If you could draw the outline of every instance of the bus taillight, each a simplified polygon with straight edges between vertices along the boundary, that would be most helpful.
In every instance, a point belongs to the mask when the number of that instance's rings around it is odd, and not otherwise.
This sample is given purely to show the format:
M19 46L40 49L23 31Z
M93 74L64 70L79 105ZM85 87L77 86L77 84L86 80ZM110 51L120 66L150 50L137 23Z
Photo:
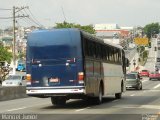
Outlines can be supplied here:
M84 73L83 72L79 72L78 74L78 78L79 84L83 84L84 82Z
M31 85L31 74L27 74L26 77L27 81L27 85Z

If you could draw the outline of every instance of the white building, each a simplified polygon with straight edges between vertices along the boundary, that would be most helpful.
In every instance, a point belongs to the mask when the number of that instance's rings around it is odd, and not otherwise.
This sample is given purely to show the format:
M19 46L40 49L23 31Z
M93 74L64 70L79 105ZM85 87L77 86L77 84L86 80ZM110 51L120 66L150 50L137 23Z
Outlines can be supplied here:
M94 29L97 30L114 30L119 29L121 28L117 25L119 24L95 24Z

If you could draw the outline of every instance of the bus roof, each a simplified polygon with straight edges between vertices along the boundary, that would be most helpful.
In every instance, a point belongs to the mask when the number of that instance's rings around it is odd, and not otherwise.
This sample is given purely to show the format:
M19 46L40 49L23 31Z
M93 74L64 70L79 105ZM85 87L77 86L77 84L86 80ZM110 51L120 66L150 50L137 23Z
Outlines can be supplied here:
M40 35L42 34L46 36L47 37L48 37L54 32L56 32L56 34L54 34L54 36L55 38L59 36L61 34L65 34L66 36L66 33L68 37L73 37L73 34L71 33L77 33L76 35L81 33L84 37L91 38L92 38L93 41L103 44L107 44L107 45L115 47L119 49L124 49L119 45L118 45L105 41L102 39L88 33L83 31L76 28L62 28L60 29L50 29L40 30L36 30L30 33L29 36L32 35L30 36L34 36L34 34L38 34ZM38 46L44 45L45 42L45 45L48 43L50 46L52 42L48 42L46 41L48 40L49 41L49 39L46 39L45 41L38 41L38 44L35 44ZM59 38L63 39L67 39L65 35L64 37L63 35ZM33 39L31 42L33 43L30 43L35 45ZM77 36L75 37L80 37L78 36ZM36 40L35 42L37 43ZM53 44L55 44L54 42ZM37 38L37 35L36 36Z
M79 31L75 29L46 29L44 30L36 30L28 34L27 43L31 46L45 46L56 45L64 43L67 44L73 43L72 40L73 39L77 38L80 39L79 35L80 37L80 35Z
M83 35L89 38L91 38L96 42L103 43L101 44L106 44L110 46L116 47L117 48L122 49L124 48L119 45L116 45L116 44L105 41L102 39L88 33L83 31L81 31Z

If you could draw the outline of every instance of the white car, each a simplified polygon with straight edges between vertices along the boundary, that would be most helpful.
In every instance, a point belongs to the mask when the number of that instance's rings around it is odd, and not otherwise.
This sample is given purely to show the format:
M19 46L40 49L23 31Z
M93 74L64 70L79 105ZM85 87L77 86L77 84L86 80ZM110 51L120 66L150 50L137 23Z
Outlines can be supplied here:
M22 86L26 85L25 76L19 75L10 75L6 80L2 82L2 86Z

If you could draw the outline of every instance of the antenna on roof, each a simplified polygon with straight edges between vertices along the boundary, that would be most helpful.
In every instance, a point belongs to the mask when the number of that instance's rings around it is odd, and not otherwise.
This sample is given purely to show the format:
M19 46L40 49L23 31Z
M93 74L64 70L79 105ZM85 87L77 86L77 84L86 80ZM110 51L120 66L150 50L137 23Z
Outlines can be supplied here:
M62 11L64 19L64 22L66 22L66 19L65 14L63 8L63 6L61 6Z

